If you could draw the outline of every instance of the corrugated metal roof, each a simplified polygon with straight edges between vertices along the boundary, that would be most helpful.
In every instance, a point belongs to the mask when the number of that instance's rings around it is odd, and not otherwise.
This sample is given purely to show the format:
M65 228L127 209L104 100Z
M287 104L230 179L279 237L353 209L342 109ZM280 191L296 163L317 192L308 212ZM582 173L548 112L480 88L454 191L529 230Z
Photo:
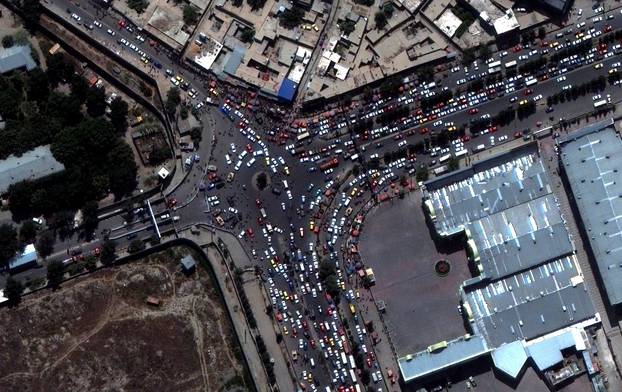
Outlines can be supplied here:
M584 227L610 303L614 305L622 303L622 263L620 259L622 254L622 195L622 143L610 120L580 130L559 141L561 152L560 158L562 167L571 189Z
M38 147L25 153L19 157L12 155L4 160L0 161L0 194L5 193L12 184L25 180L34 180L52 174L59 172L64 170L64 165L56 160L51 152L49 145Z
M8 48L0 49L0 73L5 73L17 69L24 68L29 71L37 67L36 62L32 59L31 50L29 46L15 46Z

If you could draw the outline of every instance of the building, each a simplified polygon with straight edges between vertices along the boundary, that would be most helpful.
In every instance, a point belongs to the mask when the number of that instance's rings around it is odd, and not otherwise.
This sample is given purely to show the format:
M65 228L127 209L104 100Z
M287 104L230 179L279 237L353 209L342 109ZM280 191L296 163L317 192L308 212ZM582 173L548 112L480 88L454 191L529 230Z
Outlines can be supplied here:
M544 164L539 157L536 142L476 163L472 166L426 182L423 189L425 212L439 240L464 240L468 257L476 276L463 282L459 290L462 314L468 327L465 336L433 344L425 350L398 359L403 378L407 382L430 376L488 354L495 368L512 379L518 379L530 358L538 371L543 372L562 362L564 349L586 350L585 328L600 321L588 294L569 234L553 193Z
M9 269L10 273L13 273L25 270L26 269L31 268L37 265L37 252L33 243L25 246L23 253L18 254L12 259L9 262Z
M520 25L511 7L506 9L500 8L500 4L491 0L461 0L465 3L478 15L483 27L487 27L491 34L494 34L498 39L507 37L514 33L518 33L520 29Z
M56 173L63 171L65 168L63 164L59 162L54 158L49 145L38 147L19 156L12 155L0 162L0 194L5 194L11 185L26 180L34 180Z
M620 170L622 162L622 141L614 126L613 120L607 120L578 130L557 141L560 151L560 169L571 190L574 204L578 213L582 227L608 298L608 302L613 306L622 304L622 263L619 258L622 254L622 221L622 174Z
M535 3L539 4L545 9L559 16L565 15L569 10L573 4L574 0L536 0Z
M0 49L0 73L3 74L15 70L23 70L30 71L38 66L32 57L31 52L31 47L23 45L21 46L12 46L14 47Z
M193 273L196 268L196 262L194 258L190 255L187 255L182 258L180 263L182 268L183 273Z

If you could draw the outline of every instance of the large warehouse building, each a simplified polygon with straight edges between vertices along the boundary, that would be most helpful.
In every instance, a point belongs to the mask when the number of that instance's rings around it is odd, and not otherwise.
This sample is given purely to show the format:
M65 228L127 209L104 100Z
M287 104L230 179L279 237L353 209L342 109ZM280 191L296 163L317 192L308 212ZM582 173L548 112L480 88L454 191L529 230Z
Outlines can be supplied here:
M613 125L613 120L608 120L581 129L559 140L558 145L560 149L560 169L571 189L575 206L578 211L583 230L590 245L590 250L600 275L610 305L617 307L622 303L622 229L622 150L622 142Z
M464 239L470 263L478 275L464 282L459 290L463 313L470 330L453 340L432 344L427 350L400 358L399 364L405 382L423 378L484 355L490 355L496 368L512 379L518 379L530 358L537 369L542 372L562 362L562 352L567 349L581 351L586 349L585 328L600 321L587 291L571 240L551 186L545 166L538 154L537 144L533 143L476 163L470 167L427 182L423 190L425 211L440 240Z

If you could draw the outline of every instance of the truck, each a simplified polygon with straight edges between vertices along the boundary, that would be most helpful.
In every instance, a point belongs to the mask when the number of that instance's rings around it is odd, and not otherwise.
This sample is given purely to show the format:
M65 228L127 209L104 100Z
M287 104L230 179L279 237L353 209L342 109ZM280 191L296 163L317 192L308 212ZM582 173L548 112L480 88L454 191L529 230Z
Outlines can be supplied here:
M347 357L345 353L342 350L341 355L341 360L343 365L347 365L348 363Z
M515 67L517 65L517 61L515 60L505 63L505 68L508 69Z
M530 86L537 83L537 79L532 77L532 78L529 79L525 81L525 85L528 86Z
M335 157L334 157L325 161L321 164L320 165L320 170L325 171L338 166L339 164L339 160Z
M603 99L601 100L595 101L593 104L594 108L598 108L603 106L607 104L609 102L605 99Z
M446 154L442 156L439 159L439 163L442 163L447 161L451 158L451 154Z

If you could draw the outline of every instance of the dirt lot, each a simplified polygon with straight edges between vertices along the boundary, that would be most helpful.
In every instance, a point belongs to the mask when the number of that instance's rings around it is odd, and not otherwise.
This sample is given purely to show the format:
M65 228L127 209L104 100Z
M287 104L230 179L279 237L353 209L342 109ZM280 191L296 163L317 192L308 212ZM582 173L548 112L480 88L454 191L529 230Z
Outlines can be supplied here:
M174 248L131 264L97 272L64 284L60 289L54 292L46 290L28 297L15 309L0 309L0 391L7 391L205 391L238 391L253 390L248 382L240 351L222 301L210 275L202 269L190 277L183 275L177 266L182 254L191 253L187 248ZM145 301L149 295L161 300L160 306L148 305Z

